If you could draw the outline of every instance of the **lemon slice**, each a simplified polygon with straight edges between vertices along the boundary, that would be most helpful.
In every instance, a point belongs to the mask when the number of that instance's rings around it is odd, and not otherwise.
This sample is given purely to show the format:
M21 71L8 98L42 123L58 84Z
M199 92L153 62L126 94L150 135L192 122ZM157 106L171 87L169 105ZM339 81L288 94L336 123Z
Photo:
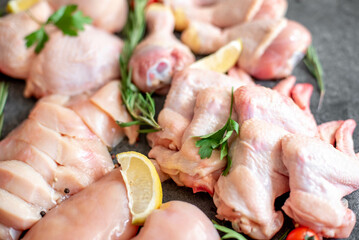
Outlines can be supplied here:
M210 70L218 72L223 73L227 72L230 68L234 66L238 60L239 57L242 50L242 43L240 39L239 39L232 41L218 50L214 53L203 58L190 65L190 68L203 69Z
M132 215L132 224L138 225L142 225L149 214L155 209L159 208L162 203L162 188L160 179L154 166L150 160L145 156L137 152L124 152L116 155L118 163L121 165L122 170L121 170L127 190L128 194L130 210Z
M7 5L7 11L11 13L17 13L28 9L32 6L39 2L41 0L10 0Z

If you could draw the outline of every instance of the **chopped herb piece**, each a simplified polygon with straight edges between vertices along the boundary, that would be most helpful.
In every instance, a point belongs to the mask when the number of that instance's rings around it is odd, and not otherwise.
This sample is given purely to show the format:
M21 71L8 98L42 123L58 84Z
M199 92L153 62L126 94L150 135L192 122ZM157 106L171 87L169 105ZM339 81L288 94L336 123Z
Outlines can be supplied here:
M213 223L215 228L219 231L226 233L225 235L220 238L223 239L232 239L243 240L247 240L243 235L235 231L224 226L219 225L218 223L213 220L212 221Z
M9 86L7 82L0 82L0 137L2 131L4 120L4 108L7 100L8 94L8 88Z

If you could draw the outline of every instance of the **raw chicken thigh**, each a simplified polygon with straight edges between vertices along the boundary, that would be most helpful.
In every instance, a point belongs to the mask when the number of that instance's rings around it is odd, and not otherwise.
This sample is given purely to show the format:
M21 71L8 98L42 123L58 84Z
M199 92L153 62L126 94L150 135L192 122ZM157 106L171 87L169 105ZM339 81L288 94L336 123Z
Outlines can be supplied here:
M10 14L0 18L0 72L8 75L14 78L19 78L24 79L28 77L31 65L35 57L34 47L28 48L26 47L24 37L35 31L40 27L38 23L33 20L26 12L21 12L16 14ZM52 10L46 1L42 1L28 10L37 19L42 22L45 22L52 13Z
M57 10L59 8L65 5L74 4L78 5L78 9L82 11L86 15L93 19L93 25L109 32L117 32L121 30L125 24L127 19L128 10L127 1L125 0L100 0L102 1L94 0L47 0L52 7Z
M189 48L182 43L173 35L174 25L174 21L173 16L169 8L159 4L151 4L146 11L146 20L149 33L145 39L137 46L132 57L129 65L132 69L132 80L142 91L149 92L155 91L162 94L167 93L173 75L182 70L194 61L195 59Z
M131 214L128 205L127 192L120 169L115 169L98 181L92 184L79 193L66 200L57 207L51 210L36 224L30 230L23 239L25 240L32 239L36 240L47 239L62 239L82 239L86 240L91 239L109 239L127 240L136 234L138 227L131 224Z
M136 237L132 238L132 240L150 240L154 239L159 240L192 240L196 239L207 240L218 240L220 239L219 235L211 222L203 212L195 206L186 202L176 201L172 201L163 204L159 209L153 211L147 218L144 226Z
M118 60L123 43L119 38L108 33L90 26L86 26L84 31L80 32L77 37L65 36L57 30L50 34L50 39L40 53L34 60L26 86L24 94L27 97L34 96L38 98L55 93L69 95L73 95L99 88L109 81L120 76Z

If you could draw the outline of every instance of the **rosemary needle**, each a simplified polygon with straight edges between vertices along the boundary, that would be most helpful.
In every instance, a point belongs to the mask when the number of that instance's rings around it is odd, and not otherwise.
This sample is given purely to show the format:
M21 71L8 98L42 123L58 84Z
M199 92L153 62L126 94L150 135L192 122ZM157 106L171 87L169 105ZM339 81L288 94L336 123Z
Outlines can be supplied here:
M325 87L323 77L323 69L316 51L312 45L311 44L308 48L307 53L305 57L304 62L307 68L312 75L316 78L320 92L320 97L318 105L318 110L320 109L325 93Z
M4 119L4 109L8 95L8 83L6 82L0 82L0 137L2 131Z

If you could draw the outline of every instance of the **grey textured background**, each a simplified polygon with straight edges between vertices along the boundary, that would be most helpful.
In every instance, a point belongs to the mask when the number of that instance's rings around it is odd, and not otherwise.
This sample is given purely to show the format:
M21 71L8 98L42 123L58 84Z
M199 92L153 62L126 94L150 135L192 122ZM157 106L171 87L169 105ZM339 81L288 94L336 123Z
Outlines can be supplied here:
M309 29L313 37L313 43L321 60L325 74L326 93L322 107L320 111L316 111L319 96L318 91L314 91L311 102L311 107L318 124L328 121L351 118L359 122L359 85L358 81L359 71L359 0L289 0L289 5L287 17L303 24ZM24 88L24 80L15 80L0 74L0 80L10 82L10 89L8 101L5 108L5 120L3 134L5 136L25 119L36 101L35 99L25 99L22 95ZM183 200L193 203L203 210L211 219L215 219L215 207L209 195L205 193L193 194L190 189L176 186L171 180L163 182L164 202L175 199ZM129 146L126 140L114 149L115 153L129 150L133 150L148 154L149 148L143 135L139 142L133 146ZM294 74L299 82L308 82L316 86L316 81L308 74L302 62L295 69ZM359 190L346 197L350 208L354 210L359 218ZM359 152L359 130L354 131L355 150ZM357 223L354 230L349 239L359 239L359 224ZM158 111L162 107L164 97L155 96ZM7 0L0 0L0 10L6 5ZM266 86L273 86L274 82L265 82ZM278 239L283 230L273 239ZM288 219L286 226L291 224Z

